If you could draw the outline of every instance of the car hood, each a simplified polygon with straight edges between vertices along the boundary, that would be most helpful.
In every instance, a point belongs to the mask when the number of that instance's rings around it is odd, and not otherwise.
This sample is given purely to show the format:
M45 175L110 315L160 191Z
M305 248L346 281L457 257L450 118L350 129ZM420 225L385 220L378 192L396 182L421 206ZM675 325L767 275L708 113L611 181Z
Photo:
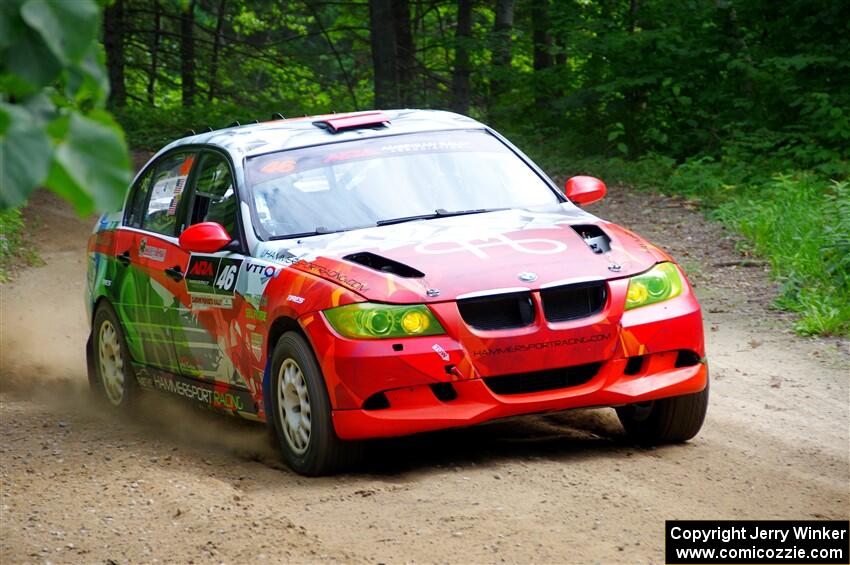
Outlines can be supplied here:
M444 301L472 295L543 287L592 280L619 278L645 271L657 262L670 259L667 255L632 232L596 217L569 203L551 207L531 209L514 209L489 213L424 220L289 240L263 242L255 256L332 281L375 301L401 303ZM598 229L608 238L609 250L594 252L581 234L599 234Z

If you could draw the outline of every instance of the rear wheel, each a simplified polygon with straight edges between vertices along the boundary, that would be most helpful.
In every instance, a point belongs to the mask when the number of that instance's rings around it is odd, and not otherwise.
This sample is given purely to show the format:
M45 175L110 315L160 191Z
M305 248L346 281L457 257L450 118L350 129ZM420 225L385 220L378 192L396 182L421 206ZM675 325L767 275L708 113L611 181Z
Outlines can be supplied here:
M707 383L703 391L697 393L624 406L616 409L619 418L628 435L641 444L649 445L684 442L696 436L703 424L708 404L709 388Z
M270 417L279 446L288 465L299 474L313 476L329 474L354 464L360 458L361 444L339 440L333 427L330 403L323 376L309 345L304 338L294 332L288 332L281 337L272 353L271 394L272 413Z
M117 409L127 409L132 405L138 395L138 387L133 373L129 355L121 325L112 307L104 301L97 308L93 322L92 337L94 374L95 378L93 384L97 393L105 398L109 405Z

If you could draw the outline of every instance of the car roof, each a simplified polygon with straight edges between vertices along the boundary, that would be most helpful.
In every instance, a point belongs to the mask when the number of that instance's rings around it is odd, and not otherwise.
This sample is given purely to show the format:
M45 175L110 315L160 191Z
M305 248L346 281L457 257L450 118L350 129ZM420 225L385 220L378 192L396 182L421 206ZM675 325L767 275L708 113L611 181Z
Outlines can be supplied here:
M184 145L203 145L214 146L230 153L236 162L245 157L287 149L344 141L399 134L458 129L484 129L484 125L474 119L447 111L402 109L381 111L390 121L387 127L367 127L334 133L328 129L317 126L313 123L324 119L363 115L369 112L312 116L277 120L225 128L188 136L174 141L159 151L156 156Z

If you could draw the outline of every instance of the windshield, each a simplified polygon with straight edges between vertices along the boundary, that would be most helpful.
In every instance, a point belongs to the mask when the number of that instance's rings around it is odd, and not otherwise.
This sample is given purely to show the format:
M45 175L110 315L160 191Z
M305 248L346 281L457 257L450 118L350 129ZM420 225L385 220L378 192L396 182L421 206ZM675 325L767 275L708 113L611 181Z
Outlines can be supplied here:
M336 231L464 213L478 213L497 209L530 207L558 203L559 199L549 185L504 144L484 130L407 134L332 144L279 152L251 158L247 161L246 176L253 198L260 234L267 238L275 238Z

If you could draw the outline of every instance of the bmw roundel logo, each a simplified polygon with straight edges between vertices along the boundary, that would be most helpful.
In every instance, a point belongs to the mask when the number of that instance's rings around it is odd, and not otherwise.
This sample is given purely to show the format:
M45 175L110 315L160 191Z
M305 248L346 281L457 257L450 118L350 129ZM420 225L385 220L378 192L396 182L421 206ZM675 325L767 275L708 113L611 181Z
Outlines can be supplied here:
M537 276L535 273L529 272L521 272L523 273L519 273L518 277L520 281L525 282L532 282L537 280Z

